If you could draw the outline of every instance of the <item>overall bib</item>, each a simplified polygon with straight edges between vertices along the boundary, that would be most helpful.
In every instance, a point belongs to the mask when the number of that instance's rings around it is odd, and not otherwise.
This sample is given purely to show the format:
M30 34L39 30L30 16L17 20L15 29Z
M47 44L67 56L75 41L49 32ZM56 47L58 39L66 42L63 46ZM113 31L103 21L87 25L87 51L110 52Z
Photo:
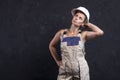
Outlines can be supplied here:
M65 31L61 37L61 46L60 44L61 50L62 61L62 65L60 65L59 69L59 73L57 79L58 80L90 80L89 75L89 68L85 58L85 52L84 45L81 39L81 35L79 32L77 36L69 37L65 34L67 33Z

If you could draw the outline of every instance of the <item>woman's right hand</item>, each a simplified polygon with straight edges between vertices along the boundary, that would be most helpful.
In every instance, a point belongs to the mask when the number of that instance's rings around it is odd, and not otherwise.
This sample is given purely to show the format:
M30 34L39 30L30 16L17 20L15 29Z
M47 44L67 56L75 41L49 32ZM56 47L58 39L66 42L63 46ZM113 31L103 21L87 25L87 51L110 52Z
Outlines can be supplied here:
M62 64L62 60L56 62L59 68Z

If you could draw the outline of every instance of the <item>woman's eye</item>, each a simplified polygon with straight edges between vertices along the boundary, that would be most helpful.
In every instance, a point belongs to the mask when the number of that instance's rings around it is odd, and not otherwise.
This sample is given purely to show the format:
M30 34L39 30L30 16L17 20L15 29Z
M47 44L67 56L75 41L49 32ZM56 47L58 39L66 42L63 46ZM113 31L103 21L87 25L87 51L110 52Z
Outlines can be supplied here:
M82 20L82 17L80 17L78 18Z

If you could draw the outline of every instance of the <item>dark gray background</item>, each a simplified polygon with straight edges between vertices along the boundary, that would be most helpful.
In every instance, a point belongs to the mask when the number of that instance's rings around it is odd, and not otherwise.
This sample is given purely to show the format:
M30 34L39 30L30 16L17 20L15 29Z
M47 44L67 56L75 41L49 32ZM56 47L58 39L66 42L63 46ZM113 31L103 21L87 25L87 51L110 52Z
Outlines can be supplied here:
M89 41L86 44L86 53L87 51L86 58L87 60L90 68L90 72L91 80L120 80L120 48L119 43L120 39L119 35L120 23L119 19L120 17L120 4L119 6L120 1L118 0L0 0L0 80L56 80L57 75L58 71L58 68L55 62L50 54L48 46L50 41L54 35L59 29L64 28L69 28L69 27L71 23L72 16L70 11L74 8L79 6L83 6L90 10L91 15L90 22L91 22L99 26L105 32L104 36L101 37L97 39Z

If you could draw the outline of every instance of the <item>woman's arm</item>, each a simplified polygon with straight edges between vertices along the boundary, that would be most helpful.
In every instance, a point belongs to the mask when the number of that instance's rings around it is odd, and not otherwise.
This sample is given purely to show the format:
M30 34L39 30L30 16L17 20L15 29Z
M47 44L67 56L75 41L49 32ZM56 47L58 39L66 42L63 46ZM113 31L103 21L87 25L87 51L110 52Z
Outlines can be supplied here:
M103 35L104 34L103 30L102 30L98 27L95 25L91 23L84 24L89 27L88 28L92 29L90 30L92 31L85 31L85 40L88 40L96 38Z
M55 46L59 43L61 34L61 30L57 32L51 41L49 45L49 49L51 54L58 66L60 66L61 62L60 58L57 53Z

